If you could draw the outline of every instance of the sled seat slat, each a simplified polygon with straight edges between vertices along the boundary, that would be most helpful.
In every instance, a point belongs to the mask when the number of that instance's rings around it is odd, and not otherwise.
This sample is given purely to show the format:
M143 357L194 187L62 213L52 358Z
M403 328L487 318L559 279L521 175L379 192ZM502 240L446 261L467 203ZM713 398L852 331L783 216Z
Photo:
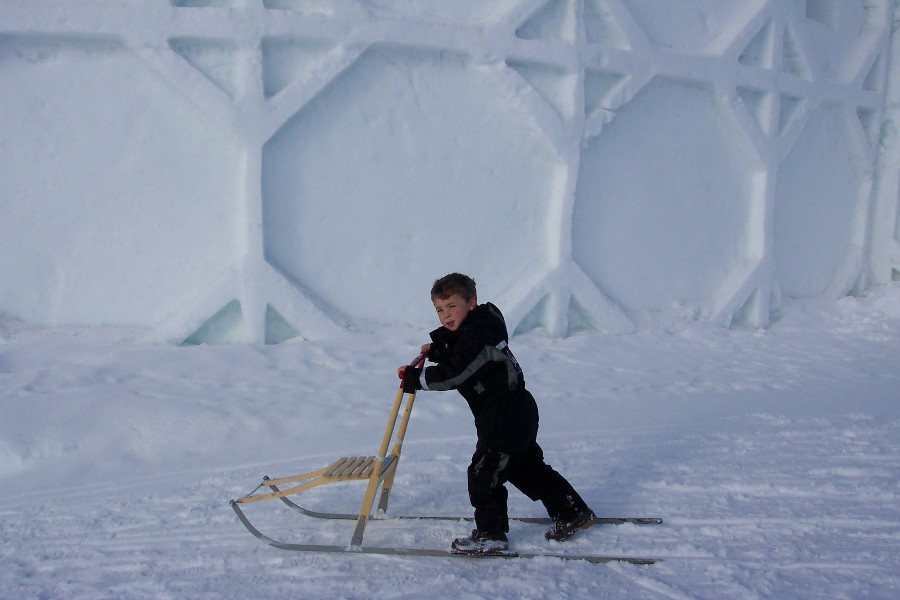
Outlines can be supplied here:
M364 464L368 457L348 457L343 463L333 474L333 477L342 479L353 478L355 473L361 464Z
M325 472L321 476L325 478L329 478L333 476L335 472L343 466L348 459L348 457L341 457L336 461L326 468Z
M359 462L355 465L351 473L353 477L362 478L367 478L369 473L372 471L375 461L375 456L366 456L368 457L361 458Z
M324 480L335 481L366 479L370 478L374 471L378 458L374 456L350 457L341 457L323 470L319 477ZM396 467L396 456L390 455L385 458L381 468L380 479Z

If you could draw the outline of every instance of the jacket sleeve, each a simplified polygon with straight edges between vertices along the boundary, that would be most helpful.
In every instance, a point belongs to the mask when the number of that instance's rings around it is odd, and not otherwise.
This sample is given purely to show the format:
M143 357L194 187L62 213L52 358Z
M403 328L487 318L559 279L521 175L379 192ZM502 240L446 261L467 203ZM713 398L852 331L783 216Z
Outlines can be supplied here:
M447 349L447 343L441 335L441 330L439 329L431 332L430 337L432 341L427 357L430 362L439 363L445 359L448 353Z
M439 343L433 344L432 348L438 347L437 356L431 357L438 364L424 368L420 376L420 384L424 390L442 391L456 389L472 377L485 363L477 358L485 345L473 335L466 335L455 341L453 345L448 348Z
M500 393L514 390L524 385L521 369L509 350L505 334L505 328L481 326L466 331L445 349L440 361L436 366L426 368L422 373L419 380L422 389L439 391L457 389L466 394L462 388L470 387L479 394L485 392ZM502 325L502 321L498 320L498 324Z

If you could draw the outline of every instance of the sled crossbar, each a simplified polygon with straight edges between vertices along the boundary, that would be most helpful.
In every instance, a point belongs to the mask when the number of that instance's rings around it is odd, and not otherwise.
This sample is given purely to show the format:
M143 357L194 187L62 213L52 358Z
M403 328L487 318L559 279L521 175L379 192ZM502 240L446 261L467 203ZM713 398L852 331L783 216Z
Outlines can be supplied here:
M364 530L372 512L373 502L380 486L381 490L377 511L386 511L393 482L415 397L415 392L405 394L401 385L397 393L378 453L374 456L345 456L322 468L302 474L272 479L266 477L252 493L232 501L232 506L241 517L237 504L246 504L293 495L322 485L350 481L369 481L357 519L357 524L350 543L351 548L361 546ZM424 362L424 356L418 356L410 365L417 366ZM397 421L405 395L406 401L398 427ZM255 493L264 487L274 491L260 494ZM282 490L274 486L296 484ZM395 444L389 454L388 448L393 438Z

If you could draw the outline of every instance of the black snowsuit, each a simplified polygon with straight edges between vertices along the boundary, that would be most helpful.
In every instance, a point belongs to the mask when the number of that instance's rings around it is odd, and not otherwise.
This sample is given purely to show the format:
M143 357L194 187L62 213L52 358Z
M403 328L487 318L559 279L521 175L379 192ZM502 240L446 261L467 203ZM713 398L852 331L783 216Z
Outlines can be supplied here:
M509 348L505 321L497 306L487 303L474 307L455 332L442 327L430 333L432 342L428 358L437 364L423 369L418 384L425 390L457 390L467 401L475 419L477 443L468 472L468 488L470 501L475 510L476 527L481 533L508 532L507 491L504 484L508 481L534 501L541 500L550 517L556 520L569 521L588 507L566 479L544 462L543 452L536 440L539 419L537 406L532 395L526 390L522 370Z

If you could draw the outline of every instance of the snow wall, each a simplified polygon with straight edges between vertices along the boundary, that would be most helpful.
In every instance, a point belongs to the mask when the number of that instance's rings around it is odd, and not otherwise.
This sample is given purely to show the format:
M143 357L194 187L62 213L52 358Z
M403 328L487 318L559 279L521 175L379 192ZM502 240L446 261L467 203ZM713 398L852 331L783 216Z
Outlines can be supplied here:
M0 313L45 326L98 325L141 327L155 339L182 342L278 342L293 336L321 338L370 322L430 327L435 321L427 293L434 278L451 271L469 272L479 283L480 298L500 304L516 332L542 326L555 336L586 328L621 334L679 318L764 328L790 298L845 296L898 276L899 44L891 44L895 0L169 0L4 0L0 13Z

